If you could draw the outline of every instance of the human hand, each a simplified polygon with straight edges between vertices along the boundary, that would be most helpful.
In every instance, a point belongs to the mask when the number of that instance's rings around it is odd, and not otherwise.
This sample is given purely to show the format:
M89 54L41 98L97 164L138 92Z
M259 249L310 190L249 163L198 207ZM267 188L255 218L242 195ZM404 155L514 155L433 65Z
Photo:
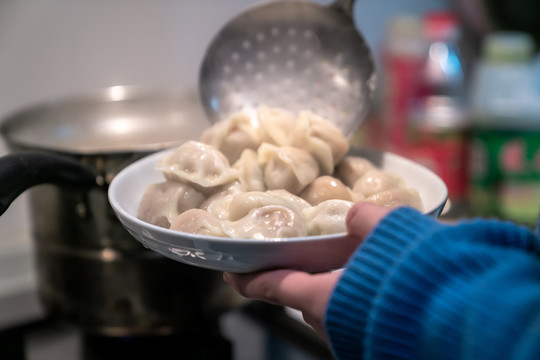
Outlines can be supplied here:
M269 303L291 307L301 311L304 319L321 337L326 338L326 333L324 329L324 317L327 305L333 290L342 272L337 271L314 274L288 269L277 270L248 274L242 274L224 273L224 281L230 284L244 297L261 300ZM354 205L349 212L347 218L347 229L349 236L353 236L359 245L379 221L387 214L389 210L371 203L361 202Z
M273 304L287 306L301 311L304 319L321 337L327 338L323 327L325 310L329 296L339 277L340 272L331 272L316 274L311 274L299 271L284 269L250 274L242 274L224 273L224 281L230 284L244 297L261 300Z

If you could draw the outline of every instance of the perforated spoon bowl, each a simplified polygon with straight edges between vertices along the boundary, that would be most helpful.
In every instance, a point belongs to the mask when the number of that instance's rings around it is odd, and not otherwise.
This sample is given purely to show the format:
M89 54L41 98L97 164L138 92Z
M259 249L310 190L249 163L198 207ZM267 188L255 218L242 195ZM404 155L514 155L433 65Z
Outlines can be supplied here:
M239 111L254 112L259 105L278 107L294 112L309 109L334 122L346 135L350 135L359 127L367 112L373 95L376 80L372 55L365 40L354 25L352 14L354 0L338 0L329 5L323 5L307 1L296 0L265 2L251 7L234 18L222 28L209 45L201 66L199 88L203 106L211 121L220 121Z

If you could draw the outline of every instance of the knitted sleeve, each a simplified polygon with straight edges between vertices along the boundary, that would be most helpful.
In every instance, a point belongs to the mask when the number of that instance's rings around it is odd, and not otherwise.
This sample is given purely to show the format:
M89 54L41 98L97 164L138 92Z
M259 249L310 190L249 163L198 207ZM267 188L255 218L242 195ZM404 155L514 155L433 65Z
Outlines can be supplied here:
M527 228L492 220L474 220L450 226L442 224L411 209L404 208L393 211L378 224L350 260L330 299L326 314L326 328L332 349L337 359L540 359L540 246L538 238Z

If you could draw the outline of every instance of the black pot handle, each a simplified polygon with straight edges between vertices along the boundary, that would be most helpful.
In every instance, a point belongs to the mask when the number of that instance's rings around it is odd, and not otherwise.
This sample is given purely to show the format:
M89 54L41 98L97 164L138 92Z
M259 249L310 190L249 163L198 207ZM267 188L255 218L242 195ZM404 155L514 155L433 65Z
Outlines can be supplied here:
M50 183L56 184L60 186L83 190L84 191L96 186L96 174L93 170L82 165L75 160L65 157L48 153L32 152L22 152L20 153L13 153L0 157L0 215L4 213L13 201L24 191L35 185Z

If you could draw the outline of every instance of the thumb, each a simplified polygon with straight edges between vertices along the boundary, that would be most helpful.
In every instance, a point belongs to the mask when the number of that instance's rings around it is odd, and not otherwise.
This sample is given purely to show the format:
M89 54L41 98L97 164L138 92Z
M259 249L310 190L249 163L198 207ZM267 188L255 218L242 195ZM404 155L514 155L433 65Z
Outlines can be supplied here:
M362 240L366 238L374 227L390 212L390 210L370 202L358 202L350 209L346 219L347 231L351 235L360 237Z

